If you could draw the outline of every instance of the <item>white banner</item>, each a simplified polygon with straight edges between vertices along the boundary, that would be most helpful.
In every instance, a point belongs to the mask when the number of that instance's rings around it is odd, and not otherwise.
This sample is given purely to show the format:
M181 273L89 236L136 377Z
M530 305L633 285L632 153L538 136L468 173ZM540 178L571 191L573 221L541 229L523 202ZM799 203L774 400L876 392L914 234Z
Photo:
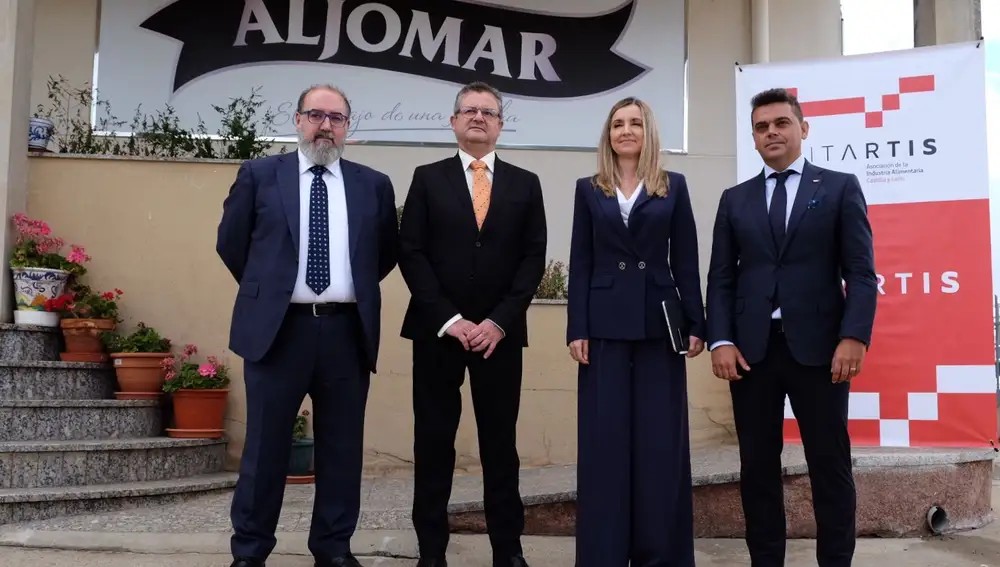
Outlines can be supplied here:
M352 101L351 140L379 142L454 142L449 122L458 88L477 79L497 87L506 96L503 145L558 147L596 147L601 126L612 103L626 96L638 96L651 104L660 120L662 143L666 149L682 149L686 50L685 0L553 0L542 4L533 0L499 0L491 2L428 0L326 0L102 0L97 88L119 118L129 119L140 104L147 115L172 104L185 128L195 128L200 116L211 134L219 129L219 118L212 105L226 105L233 97L248 97L255 87L276 115L273 124L278 137L294 136L293 114L299 93L310 84L333 83L344 89Z
M990 446L997 433L996 388L992 323L992 283L985 91L985 49L976 42L829 59L746 66L736 69L738 182L758 175L763 165L752 141L751 100L754 94L775 87L794 89L810 128L802 153L815 166L856 174L863 189L874 234L876 268L879 297L873 338L862 374L852 382L849 414L852 442L861 445L898 446ZM810 214L822 214L824 191L821 175L810 204L802 223L808 224ZM786 439L799 440L794 413L786 400Z

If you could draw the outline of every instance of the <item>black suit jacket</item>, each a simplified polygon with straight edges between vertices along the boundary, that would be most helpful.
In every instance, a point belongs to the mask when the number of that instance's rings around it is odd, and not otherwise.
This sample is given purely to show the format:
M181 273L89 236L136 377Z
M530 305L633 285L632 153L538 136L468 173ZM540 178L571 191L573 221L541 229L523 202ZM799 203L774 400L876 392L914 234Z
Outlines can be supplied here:
M489 210L481 231L477 226L470 192L460 158L456 156L416 168L404 205L400 227L400 248L399 267L412 295L402 324L401 337L412 340L436 338L441 327L456 314L476 323L489 318L505 331L505 341L516 341L527 347L526 312L544 274L547 239L547 230L541 186L538 175L496 158Z
M806 161L787 225L783 248L776 251L770 231L763 173L723 192L716 217L707 286L707 317L709 345L721 340L734 342L750 365L765 357L775 289L779 286L783 326L791 353L801 365L828 366L841 338L854 338L869 346L876 310L877 293L872 232L863 193L856 175L819 168Z
M246 161L242 164L223 206L223 214L218 228L217 253L239 285L232 316L229 348L244 359L255 362L261 360L269 350L287 312L297 277L300 227L298 151ZM348 215L350 258L357 303L363 327L365 352L370 369L374 372L379 351L381 299L380 283L396 265L398 241L394 189L388 176L366 166L341 159L340 164L344 179Z

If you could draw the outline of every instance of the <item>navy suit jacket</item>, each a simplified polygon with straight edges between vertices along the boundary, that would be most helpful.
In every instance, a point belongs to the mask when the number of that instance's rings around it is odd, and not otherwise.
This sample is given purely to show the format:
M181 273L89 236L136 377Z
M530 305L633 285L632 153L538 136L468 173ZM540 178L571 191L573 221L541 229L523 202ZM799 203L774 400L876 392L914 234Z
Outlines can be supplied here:
M579 339L641 340L668 338L667 329L661 305L661 300L680 296L684 311L691 323L691 336L705 337L705 322L700 280L696 226L685 177L681 173L668 172L668 194L664 197L651 197L643 187L631 210L628 227L623 221L616 196L608 197L587 178L578 179L576 187L569 265L567 343Z
M289 306L297 275L300 226L298 151L246 161L242 164L224 202L222 218L218 228L217 252L239 285L232 316L229 348L247 361L256 362L263 358L272 344ZM397 260L397 226L394 189L388 176L368 167L341 159L348 214L350 258L356 297L364 334L363 340L369 368L374 372L379 350L381 298L380 283L395 267Z
M867 205L856 175L820 168L806 161L789 218L782 250L776 250L769 223L763 173L723 192L714 227L712 252L707 285L708 344L723 340L734 342L750 365L764 358L771 324L772 298L778 285L782 320L789 349L798 363L809 366L829 366L841 338L853 338L870 345L876 307L877 293L872 231L867 215Z

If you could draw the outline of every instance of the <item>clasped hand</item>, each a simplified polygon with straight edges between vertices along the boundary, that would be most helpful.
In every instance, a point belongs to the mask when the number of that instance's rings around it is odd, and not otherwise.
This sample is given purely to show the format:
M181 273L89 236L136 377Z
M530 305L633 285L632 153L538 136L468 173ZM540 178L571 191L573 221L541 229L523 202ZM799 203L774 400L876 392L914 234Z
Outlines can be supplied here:
M466 319L461 319L453 323L445 332L460 341L464 349L468 351L479 352L485 351L483 358L489 358L499 341L503 339L503 333L491 320L485 320L478 325Z

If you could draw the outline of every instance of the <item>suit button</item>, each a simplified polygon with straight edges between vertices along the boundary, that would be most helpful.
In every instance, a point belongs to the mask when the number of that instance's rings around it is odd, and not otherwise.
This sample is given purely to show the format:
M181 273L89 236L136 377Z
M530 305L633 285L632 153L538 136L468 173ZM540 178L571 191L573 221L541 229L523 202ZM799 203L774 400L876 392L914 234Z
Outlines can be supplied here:
M481 242L478 242L478 240L475 244L476 247L479 248L481 247Z
M625 270L626 266L627 265L623 262L620 262L619 265L619 269L621 270Z
M640 261L638 264L638 268L641 270L645 269L646 265L647 264L643 261Z

